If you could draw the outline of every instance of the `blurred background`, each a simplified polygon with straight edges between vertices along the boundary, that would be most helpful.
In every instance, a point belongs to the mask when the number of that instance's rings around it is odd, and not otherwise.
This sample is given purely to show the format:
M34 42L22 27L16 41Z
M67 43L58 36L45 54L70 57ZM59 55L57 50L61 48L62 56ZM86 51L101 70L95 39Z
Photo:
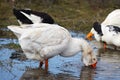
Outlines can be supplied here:
M20 9L29 8L36 11L45 12L52 16L56 23L59 24L64 27L70 30L81 31L85 33L89 32L90 28L91 29L93 22L97 21L101 22L105 19L108 14L109 13L114 10L120 8L120 0L0 0L0 27L6 27L8 25L13 25L18 24L16 19L12 12L13 5L16 8Z

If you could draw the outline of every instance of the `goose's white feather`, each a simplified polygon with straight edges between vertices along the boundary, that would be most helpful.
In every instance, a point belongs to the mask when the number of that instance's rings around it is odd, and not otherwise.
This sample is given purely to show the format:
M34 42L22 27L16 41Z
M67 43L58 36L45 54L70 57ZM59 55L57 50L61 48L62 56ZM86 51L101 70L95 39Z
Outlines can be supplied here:
M40 60L42 61L46 59L50 58L54 56L59 55L66 57L72 56L76 54L82 50L83 50L83 62L86 66L90 65L94 63L96 63L97 60L95 54L93 52L91 47L88 43L88 42L83 39L73 38L71 36L69 32L64 28L58 25L52 24L54 25L41 23L36 27L32 25L29 25L34 27L23 28L16 26L8 26L9 29L14 32L17 37L18 37L19 43L24 52L27 57L27 58L32 59Z

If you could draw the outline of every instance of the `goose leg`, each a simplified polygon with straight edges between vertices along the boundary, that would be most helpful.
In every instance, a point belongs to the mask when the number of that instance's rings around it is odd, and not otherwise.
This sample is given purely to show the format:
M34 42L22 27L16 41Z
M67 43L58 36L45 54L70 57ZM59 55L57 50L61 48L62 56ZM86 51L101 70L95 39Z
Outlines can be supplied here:
M47 72L48 68L48 59L46 59L45 62L45 69ZM41 68L43 65L44 64L43 61L40 61L39 67Z
M104 50L106 50L107 46L107 45L104 41L103 48L104 46Z
M44 64L43 61L40 61L39 67L41 68L43 65Z
M46 59L45 62L45 70L48 70L48 59Z
M114 50L117 50L117 46L114 46Z

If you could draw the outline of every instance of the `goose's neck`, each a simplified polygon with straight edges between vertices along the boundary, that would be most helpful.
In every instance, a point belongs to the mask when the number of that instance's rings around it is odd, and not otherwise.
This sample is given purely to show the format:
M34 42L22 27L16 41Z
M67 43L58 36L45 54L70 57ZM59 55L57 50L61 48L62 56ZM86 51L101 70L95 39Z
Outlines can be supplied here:
M83 57L87 55L92 52L92 48L89 43L85 40L83 39L79 39L78 43L79 41L79 46L80 46L82 51L84 51L82 53Z
M80 39L74 38L74 41L78 43L76 43L77 46L75 47L77 47L83 51L83 54L90 52L92 49L89 43L85 40L81 38Z
M63 56L72 56L76 54L81 51L84 51L82 53L83 57L85 55L92 50L91 47L87 41L81 38L80 39L76 38L72 38L70 43L69 44L67 49L63 52Z

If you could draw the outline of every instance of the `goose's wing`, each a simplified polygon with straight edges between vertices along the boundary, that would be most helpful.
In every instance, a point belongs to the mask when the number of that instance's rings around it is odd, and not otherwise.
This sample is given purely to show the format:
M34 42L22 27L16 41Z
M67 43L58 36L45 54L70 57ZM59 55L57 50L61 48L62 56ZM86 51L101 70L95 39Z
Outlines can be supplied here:
M31 21L31 19L28 18L30 17L30 10L17 10L17 9L15 9L15 8L13 9L13 13L17 19L20 25L22 25L22 24L33 24L33 22ZM27 11L25 12L25 11ZM26 12L27 12L27 13ZM24 13L24 14L23 14ZM26 16L27 15L27 16Z
M53 24L54 22L54 21L51 16L46 13L42 12L35 11L22 9L18 10L14 8L13 11L14 16L15 15L18 20L18 21L20 24L20 25L24 24L28 24L39 23L46 23Z
M42 60L44 58L49 58L59 54L60 53L66 49L68 45L71 38L70 33L65 29L61 27L56 25L57 26L53 26L49 24L46 26L42 27L38 27L22 28L15 26L17 27L13 26L15 27L9 26L8 28L16 34L17 37L18 35L18 39L21 47L28 58L35 59L39 59L37 60L41 59L42 56Z
M65 46L67 46L69 41L71 37L70 33L65 29L64 28L57 25L53 26L49 24L43 27L42 26L44 25L41 24L41 27L22 28L23 32L22 30L22 33L20 33L21 35L19 39L19 40L24 42L24 41L28 40L27 41L31 42L31 44L35 44L39 45L43 47L52 46L62 45L62 47ZM16 30L13 31L17 31L18 34L18 31Z
M64 29L56 28L54 27L53 29L52 27L50 28L48 27L47 29L43 27L39 29L36 28L35 31L31 32L32 35L30 35L30 38L32 42L38 43L42 45L43 46L50 46L57 45L61 44L64 40L68 40L69 42L70 36L68 32L67 30L67 33Z
M23 37L23 39L27 39L26 38L31 41L30 45L34 47L34 51L38 51L40 53L41 57L48 58L52 57L59 54L60 53L64 51L67 47L69 43L69 41L71 38L71 37L68 31L60 28L54 27L43 28L45 27L37 29L34 28L33 31L34 32L32 32L25 37ZM23 44L24 46L24 43Z

